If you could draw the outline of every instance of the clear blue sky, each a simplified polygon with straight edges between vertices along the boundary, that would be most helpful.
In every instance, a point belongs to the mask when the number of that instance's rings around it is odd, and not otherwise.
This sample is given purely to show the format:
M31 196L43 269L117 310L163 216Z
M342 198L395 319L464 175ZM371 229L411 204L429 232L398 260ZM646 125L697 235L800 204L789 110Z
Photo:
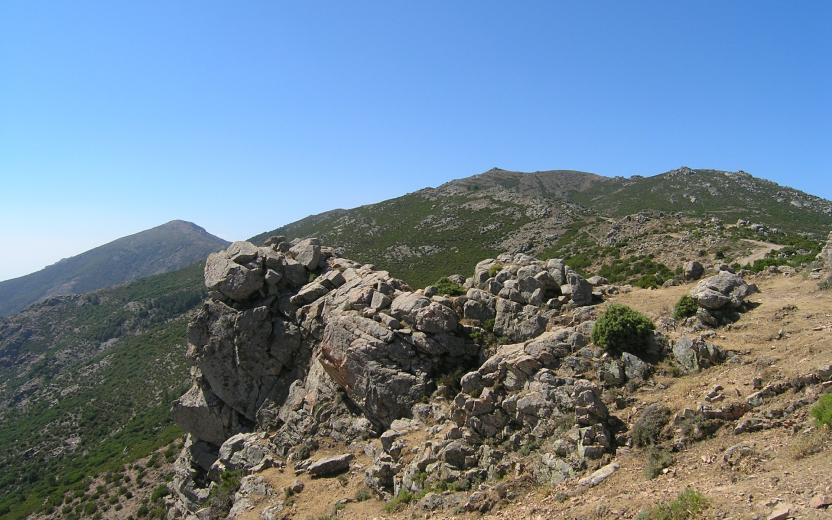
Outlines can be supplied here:
M4 0L0 8L0 279L21 275L114 238L177 218L190 220L227 239L244 238L316 212L377 201L497 166L520 170L571 168L611 175L654 174L682 165L746 171L832 199L832 101L832 2L733 1L675 2L436 1L306 2Z

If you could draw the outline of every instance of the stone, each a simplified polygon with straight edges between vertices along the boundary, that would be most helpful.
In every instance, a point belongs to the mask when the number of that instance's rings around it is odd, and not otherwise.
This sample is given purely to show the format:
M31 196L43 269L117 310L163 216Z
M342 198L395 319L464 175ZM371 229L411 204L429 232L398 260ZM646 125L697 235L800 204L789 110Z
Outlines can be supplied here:
M403 293L393 299L390 308L390 314L397 319L405 321L403 318L409 318L412 323L416 311L431 304L431 300L417 293L410 293Z
M828 495L820 494L813 496L809 503L809 507L816 509L823 509L829 507L832 503L832 497Z
M767 520L787 520L790 516L791 508L791 504L781 504L774 508L770 514L768 515Z
M817 256L817 259L820 263L823 269L827 271L832 271L832 232L830 232L827 241L825 245Z
M241 265L245 265L258 257L258 247L251 243L244 241L235 241L226 250L226 257L232 261Z
M378 291L374 291L370 303L370 308L380 310L390 307L392 301L390 297Z
M326 295L331 290L319 282L313 282L303 287L299 292L290 298L291 303L299 307L309 304L318 299Z
M621 361L622 361L625 374L628 380L646 380L652 371L652 367L638 357L628 352L621 353Z
M593 299L592 286L584 279L575 273L571 272L566 276L571 290L571 296L572 302L579 306L591 305Z
M579 480L578 485L585 487L594 487L607 479L615 473L620 467L619 463L613 462L600 468L587 477Z
M594 275L586 279L588 283L594 287L605 285L609 283L607 279L603 277L598 275Z
M336 476L349 470L350 464L354 458L352 454L344 454L316 460L308 466L307 471L311 476L316 478Z
M710 310L719 310L727 306L734 309L741 308L746 297L759 291L756 285L746 283L741 276L727 271L721 271L716 275L699 282L690 294L693 299L697 301L698 305Z
M704 272L704 268L700 262L696 261L689 261L684 264L683 269L683 275L685 279L689 281L697 280L703 276Z
M426 306L417 310L415 318L415 325L418 330L428 333L445 333L454 331L458 325L457 315L453 310L446 306L435 302L431 302Z
M173 418L182 429L211 444L219 447L228 438L236 433L247 430L240 415L218 398L210 389L203 385L194 385L182 396L174 402L172 409Z
M210 254L204 268L205 285L209 289L218 291L228 298L237 301L244 301L262 288L264 281L264 275L261 269L253 269L237 263L228 258L224 252Z
M312 271L317 270L320 261L321 249L319 240L316 238L308 238L291 247L289 251L297 262L308 270Z
M689 373L714 366L724 361L726 356L724 351L715 345L709 344L701 339L693 340L683 335L674 345L672 350L674 358L683 370Z

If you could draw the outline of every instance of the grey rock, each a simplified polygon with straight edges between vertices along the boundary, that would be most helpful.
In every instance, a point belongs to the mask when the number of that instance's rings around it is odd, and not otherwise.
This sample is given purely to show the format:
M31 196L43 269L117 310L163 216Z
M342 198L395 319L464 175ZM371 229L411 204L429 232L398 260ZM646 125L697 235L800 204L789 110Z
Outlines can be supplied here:
M688 373L711 367L724 361L725 357L725 352L717 346L707 343L701 339L693 340L683 335L674 345L672 351L675 359L680 366Z
M619 463L613 462L600 468L587 477L579 480L578 485L586 487L594 487L607 479L615 473L620 467Z
M571 299L576 305L580 306L591 305L593 296L592 291L592 286L584 279L574 272L570 272L567 277L568 282L571 290Z
M630 353L624 352L621 356L626 377L630 380L645 380L651 374L652 366L645 362L638 357Z
M427 333L445 333L454 331L458 325L457 315L453 310L446 306L435 302L432 302L416 312L415 321L415 325L417 329Z
M291 247L289 251L294 257L296 261L308 270L312 271L317 269L319 265L321 252L320 241L316 238L308 238Z
M238 241L232 243L226 250L226 257L236 263L241 265L245 265L258 257L258 247L251 243L244 241Z
M331 477L348 471L350 464L354 458L352 454L344 454L320 459L310 464L306 471L313 477Z
M290 298L291 303L299 307L306 305L326 295L330 289L322 284L317 282L313 282L306 285L295 295Z
M262 288L264 281L264 274L260 268L253 269L236 263L227 257L226 253L220 252L209 255L204 270L206 288L221 292L226 297L236 301L244 301Z
M697 280L703 276L704 272L704 268L700 262L696 261L689 261L684 264L683 269L683 275L685 279L689 281L693 280Z

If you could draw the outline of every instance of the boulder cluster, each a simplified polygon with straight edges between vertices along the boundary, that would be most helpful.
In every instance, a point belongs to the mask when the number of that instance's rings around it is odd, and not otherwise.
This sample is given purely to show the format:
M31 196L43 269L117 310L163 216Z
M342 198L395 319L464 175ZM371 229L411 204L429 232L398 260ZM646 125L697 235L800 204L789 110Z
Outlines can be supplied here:
M745 311L750 304L745 301L747 297L759 291L756 285L746 283L742 276L726 270L722 270L717 274L701 281L692 289L690 295L696 302L698 307L695 319L707 327L716 327L739 320L741 311Z
M701 339L680 338L673 347L658 333L639 354L607 352L590 342L598 303L617 290L600 277L584 278L557 259L542 261L524 254L506 254L476 264L472 278L453 275L436 287L414 290L382 269L345 259L313 238L293 241L273 236L262 246L240 241L207 258L204 279L210 295L189 323L187 356L193 366L191 388L172 405L175 421L190 435L176 465L170 518L205 518L215 515L210 497L229 470L244 475L228 518L246 510L257 496L273 492L258 473L273 466L319 479L360 470L368 490L386 499L404 492L422 497L420 507L427 510L450 507L483 512L505 496L505 488L480 485L498 481L509 472L525 471L538 483L556 483L590 470L599 470L580 481L589 487L617 469L610 459L618 447L632 443L626 423L613 414L633 404L619 390L643 384L651 375L654 361L671 354L682 372L694 372L724 361L729 354ZM725 271L701 281L691 293L699 306L698 320L712 327L734 319L756 287ZM356 450L314 459L317 447L335 445L363 447L364 461L357 470ZM269 506L262 518L279 518L282 505ZM473 491L467 498L432 491L449 489ZM521 462L517 454L532 458Z
M204 279L210 295L189 323L187 356L192 365L193 386L173 404L174 419L190 435L177 464L175 513L184 517L197 514L225 470L251 473L292 460L295 470L324 475L350 467L351 455L317 462L308 458L319 437L345 442L375 437L382 440L365 475L368 486L381 495L427 486L423 474L438 482L474 483L507 472L493 439L517 447L562 433L559 456L546 461L543 479L563 478L614 449L614 424L600 398L600 389L588 379L603 352L588 345L596 303L608 289L602 277L587 281L557 259L544 262L522 254L504 255L478 263L472 278L450 277L468 291L460 296L443 296L433 287L415 291L383 271L341 257L315 239L289 241L273 236L262 246L240 241L207 258ZM427 441L404 450L406 431L426 422L433 424ZM484 338L501 338L489 344Z

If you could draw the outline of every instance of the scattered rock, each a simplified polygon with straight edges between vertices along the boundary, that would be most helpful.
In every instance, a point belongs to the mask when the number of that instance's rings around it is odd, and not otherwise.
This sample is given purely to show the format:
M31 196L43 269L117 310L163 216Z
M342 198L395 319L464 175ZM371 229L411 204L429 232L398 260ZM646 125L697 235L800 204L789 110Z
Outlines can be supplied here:
M787 520L790 516L792 506L789 504L783 504L774 508L767 518L767 520Z
M344 454L320 459L310 464L306 471L313 477L331 477L348 471L351 462L354 458L352 454Z
M614 474L621 466L617 463L613 462L602 467L594 472L589 476L578 481L579 486L589 487L593 487L599 484Z

